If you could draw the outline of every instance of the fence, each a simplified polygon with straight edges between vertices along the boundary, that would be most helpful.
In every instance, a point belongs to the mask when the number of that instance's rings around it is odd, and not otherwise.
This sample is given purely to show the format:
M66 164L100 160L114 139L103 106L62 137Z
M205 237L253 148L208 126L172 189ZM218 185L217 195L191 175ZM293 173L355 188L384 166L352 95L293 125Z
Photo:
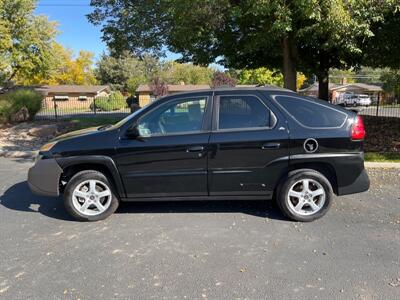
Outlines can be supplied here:
M91 118L99 116L108 117L122 118L130 114L132 110L130 106L131 102L124 97L100 97L96 98L84 97L78 97L59 96L55 97L48 97L43 100L42 104L42 108L35 117L37 119L51 119L55 120L62 119L68 119L74 117L87 118Z
M400 99L393 97L386 97L384 102L379 98L374 101L373 98L371 105L362 105L355 103L354 105L346 106L346 108L356 111L361 115L370 116L381 117L400 118Z

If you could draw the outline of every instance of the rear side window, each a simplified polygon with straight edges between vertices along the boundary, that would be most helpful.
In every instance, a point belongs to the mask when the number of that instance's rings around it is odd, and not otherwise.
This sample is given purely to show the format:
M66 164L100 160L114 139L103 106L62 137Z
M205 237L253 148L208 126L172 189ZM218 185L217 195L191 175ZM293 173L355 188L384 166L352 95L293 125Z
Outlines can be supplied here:
M347 116L346 114L328 106L314 101L302 98L289 96L274 96L275 99L297 122L306 127L317 128L330 128L341 127L346 120Z
M236 96L221 96L219 102L218 129L222 130L227 129L241 129L273 127L275 125L276 119L272 113L257 97L242 95L238 95Z

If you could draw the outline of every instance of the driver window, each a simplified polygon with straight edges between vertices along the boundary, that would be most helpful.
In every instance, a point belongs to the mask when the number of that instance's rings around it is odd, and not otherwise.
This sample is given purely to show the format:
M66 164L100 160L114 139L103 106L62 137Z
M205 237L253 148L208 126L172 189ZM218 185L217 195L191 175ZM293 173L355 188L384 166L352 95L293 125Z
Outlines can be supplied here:
M138 121L138 129L141 136L154 136L200 131L202 127L204 114L206 106L206 96L201 98L183 99L166 104L144 116Z

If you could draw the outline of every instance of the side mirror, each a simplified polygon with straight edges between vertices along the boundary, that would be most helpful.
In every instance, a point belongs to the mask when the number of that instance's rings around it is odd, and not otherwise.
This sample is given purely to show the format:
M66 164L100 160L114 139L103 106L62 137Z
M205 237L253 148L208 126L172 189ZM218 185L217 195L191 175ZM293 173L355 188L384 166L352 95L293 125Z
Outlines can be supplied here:
M141 137L138 126L136 125L134 125L128 129L125 133L125 136L128 138L133 139L144 140Z

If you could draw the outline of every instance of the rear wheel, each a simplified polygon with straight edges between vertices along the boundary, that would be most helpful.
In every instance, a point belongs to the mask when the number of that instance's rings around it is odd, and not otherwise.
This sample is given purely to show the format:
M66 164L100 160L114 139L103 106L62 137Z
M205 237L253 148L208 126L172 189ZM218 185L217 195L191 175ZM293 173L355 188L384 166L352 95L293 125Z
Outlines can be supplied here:
M293 220L307 222L315 220L322 217L329 209L331 205L333 194L331 185L325 176L318 172L313 170L303 169L305 170L299 170L289 173L287 178L278 189L277 194L277 201L280 208L284 214Z
M74 175L68 183L64 192L64 204L68 212L76 219L82 221L96 221L105 219L115 212L119 205L119 201L114 192L112 186L105 175L100 172L92 170L82 171Z

